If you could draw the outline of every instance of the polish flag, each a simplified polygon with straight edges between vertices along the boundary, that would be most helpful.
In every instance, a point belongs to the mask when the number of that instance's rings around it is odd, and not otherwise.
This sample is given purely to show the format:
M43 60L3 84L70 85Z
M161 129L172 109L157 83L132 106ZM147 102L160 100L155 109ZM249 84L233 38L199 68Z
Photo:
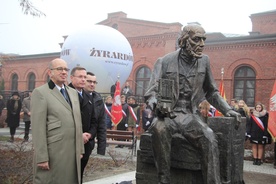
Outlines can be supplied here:
M112 123L116 126L119 124L123 117L121 101L120 96L120 83L118 80L116 83L116 87L114 95L113 102L112 106L111 111L112 118L111 119Z
M271 135L271 136L275 142L276 140L276 80L275 80L272 92L270 97L269 104L269 115L268 126L268 130Z

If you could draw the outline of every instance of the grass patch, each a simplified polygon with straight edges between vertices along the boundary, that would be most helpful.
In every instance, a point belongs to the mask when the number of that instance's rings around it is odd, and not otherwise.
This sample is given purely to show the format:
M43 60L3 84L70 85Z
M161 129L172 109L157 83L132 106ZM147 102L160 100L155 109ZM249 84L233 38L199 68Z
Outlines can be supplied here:
M10 137L4 136L0 136L0 141L7 141L11 138Z

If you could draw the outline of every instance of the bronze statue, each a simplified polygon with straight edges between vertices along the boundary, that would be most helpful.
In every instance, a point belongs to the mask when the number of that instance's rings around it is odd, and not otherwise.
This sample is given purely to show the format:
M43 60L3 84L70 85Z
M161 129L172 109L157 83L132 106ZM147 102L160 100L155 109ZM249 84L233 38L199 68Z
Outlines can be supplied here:
M152 141L155 164L157 168L159 183L165 184L170 183L170 156L172 135L176 133L182 134L195 148L199 150L202 156L202 173L205 184L220 184L219 154L216 136L206 123L200 117L200 113L198 109L199 103L205 98L217 109L226 116L236 117L236 129L241 121L240 114L232 110L225 100L220 96L211 72L210 63L208 56L203 54L204 42L206 38L205 31L200 25L195 24L193 25L188 25L183 28L182 34L178 41L180 49L168 54L161 58L159 58L155 64L151 78L148 91L146 92L145 97L149 104L155 107L157 116L149 130L152 134Z

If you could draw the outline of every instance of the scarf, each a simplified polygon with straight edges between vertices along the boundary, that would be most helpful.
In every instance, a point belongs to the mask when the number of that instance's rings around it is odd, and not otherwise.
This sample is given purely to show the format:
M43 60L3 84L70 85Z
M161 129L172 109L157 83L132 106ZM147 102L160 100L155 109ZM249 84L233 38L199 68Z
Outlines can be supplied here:
M266 112L268 111L264 110L260 112L256 111L255 109L253 112L254 117L255 116L258 117L262 117L266 115L268 113Z

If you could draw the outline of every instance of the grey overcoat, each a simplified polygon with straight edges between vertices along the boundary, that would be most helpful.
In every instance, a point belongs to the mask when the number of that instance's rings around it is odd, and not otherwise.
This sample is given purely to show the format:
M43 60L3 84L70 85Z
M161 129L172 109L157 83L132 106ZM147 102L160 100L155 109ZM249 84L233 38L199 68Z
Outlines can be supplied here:
M33 183L36 184L40 183L47 184L75 184L80 183L80 155L84 153L82 134L82 127L79 100L76 90L65 86L71 101L72 107L66 101L58 89L52 81L35 89L32 94L31 101L31 112L32 132L34 148L34 174ZM49 161L50 170L43 170L37 167L37 163L46 162L44 161Z
M30 104L31 98L30 96L25 98L24 97L22 104L22 109L24 113L23 120L24 122L29 121L30 121L30 116L27 114L31 111L30 108Z

